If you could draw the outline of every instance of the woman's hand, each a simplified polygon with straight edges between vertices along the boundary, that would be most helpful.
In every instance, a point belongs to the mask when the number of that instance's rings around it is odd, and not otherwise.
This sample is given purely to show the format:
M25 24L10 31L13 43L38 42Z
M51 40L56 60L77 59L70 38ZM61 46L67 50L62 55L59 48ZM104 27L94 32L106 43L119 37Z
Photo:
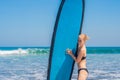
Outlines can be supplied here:
M71 53L72 55L72 50L68 49L66 49L66 53L70 55Z
M76 58L72 52L72 50L68 49L66 49L66 53L70 55L75 61L77 61Z

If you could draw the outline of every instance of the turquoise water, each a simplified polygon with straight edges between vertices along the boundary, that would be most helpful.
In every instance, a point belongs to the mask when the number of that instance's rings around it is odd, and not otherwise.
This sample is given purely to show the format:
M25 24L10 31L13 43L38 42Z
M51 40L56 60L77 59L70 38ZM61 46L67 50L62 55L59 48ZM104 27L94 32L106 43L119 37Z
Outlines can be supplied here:
M25 47L21 48L17 47L12 48L10 47L1 47L0 50L0 80L46 80L47 73L47 69L49 53L49 48L35 47ZM118 47L88 47L87 50L88 50L87 59L87 66L89 71L89 75L88 80L120 80L120 60L119 55L120 57L120 48ZM76 80L77 76L77 66L75 65L73 76L72 75L72 80Z

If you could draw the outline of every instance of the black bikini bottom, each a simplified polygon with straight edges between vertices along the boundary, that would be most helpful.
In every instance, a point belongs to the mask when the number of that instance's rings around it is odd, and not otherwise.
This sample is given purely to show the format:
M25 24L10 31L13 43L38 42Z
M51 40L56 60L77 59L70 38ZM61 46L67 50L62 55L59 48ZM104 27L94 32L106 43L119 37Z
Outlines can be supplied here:
M88 68L80 68L79 70L78 68L78 74L81 70L85 70L88 74L89 73L87 69Z

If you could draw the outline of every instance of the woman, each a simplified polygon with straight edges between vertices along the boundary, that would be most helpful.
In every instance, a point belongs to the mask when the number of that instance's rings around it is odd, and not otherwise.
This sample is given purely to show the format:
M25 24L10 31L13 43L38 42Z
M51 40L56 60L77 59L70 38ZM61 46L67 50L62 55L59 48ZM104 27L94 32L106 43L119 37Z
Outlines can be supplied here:
M86 80L88 75L88 71L86 65L86 48L85 44L88 39L88 36L85 34L81 34L80 36L79 34L78 45L78 51L77 55L78 55L76 58L72 52L73 51L69 49L65 50L67 51L67 55L68 54L74 59L78 66L78 80Z

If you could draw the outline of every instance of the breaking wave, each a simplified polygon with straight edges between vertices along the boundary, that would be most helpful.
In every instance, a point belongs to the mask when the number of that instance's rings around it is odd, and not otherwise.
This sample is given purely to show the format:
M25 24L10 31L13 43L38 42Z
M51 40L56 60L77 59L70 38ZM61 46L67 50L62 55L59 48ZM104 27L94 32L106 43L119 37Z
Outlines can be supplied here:
M10 50L0 50L0 55L15 55L13 54L17 55L21 55L34 54L45 54L49 53L49 48L29 48L25 49L19 48L18 49Z

